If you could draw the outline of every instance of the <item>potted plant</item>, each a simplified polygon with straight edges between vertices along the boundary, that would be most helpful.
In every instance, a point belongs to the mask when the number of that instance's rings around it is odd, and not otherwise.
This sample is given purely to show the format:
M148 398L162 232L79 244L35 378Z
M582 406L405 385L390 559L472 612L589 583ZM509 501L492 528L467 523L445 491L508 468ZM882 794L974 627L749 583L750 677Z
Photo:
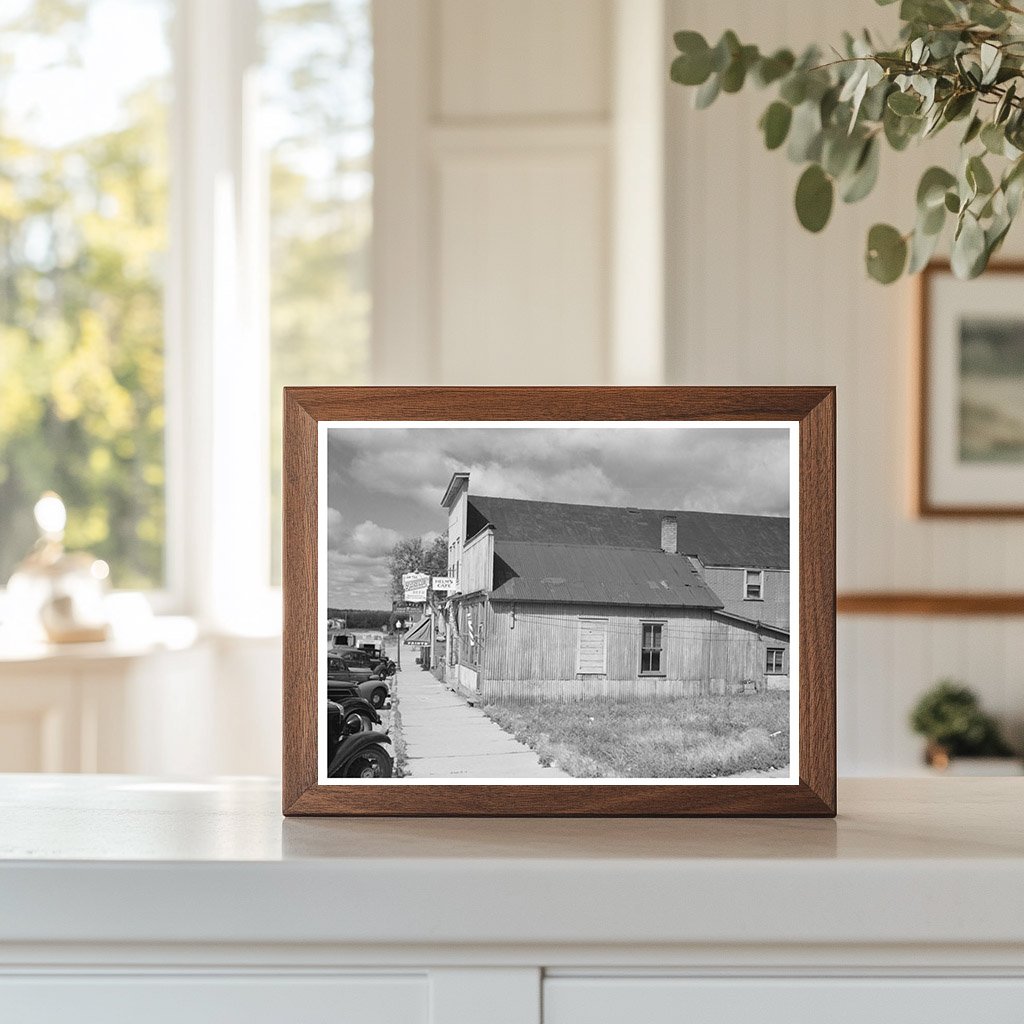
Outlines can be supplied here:
M998 725L992 717L981 709L977 696L971 689L951 680L943 680L921 697L910 716L910 724L914 731L926 738L925 760L928 765L939 770L948 770L954 758L1012 758L1015 754L1003 737Z
M877 223L868 232L866 254L867 273L884 285L923 268L934 253L945 226L952 221L951 269L961 278L977 277L1002 243L1024 199L1024 3L1020 0L903 0L897 9L900 23L897 42L881 46L866 31L857 36L847 33L827 51L815 46L798 55L787 49L764 53L727 30L714 46L696 31L676 32L677 55L670 72L675 82L696 88L695 106L705 109L721 94L735 93L750 83L776 93L758 123L768 150L785 147L789 160L806 166L796 186L795 206L799 222L809 231L819 232L829 220L836 196L850 204L866 197L878 181L882 146L901 152L914 140L926 139L956 124L962 132L959 161L951 167L933 166L924 173L917 190L913 225L908 230ZM875 0L883 7L896 0Z

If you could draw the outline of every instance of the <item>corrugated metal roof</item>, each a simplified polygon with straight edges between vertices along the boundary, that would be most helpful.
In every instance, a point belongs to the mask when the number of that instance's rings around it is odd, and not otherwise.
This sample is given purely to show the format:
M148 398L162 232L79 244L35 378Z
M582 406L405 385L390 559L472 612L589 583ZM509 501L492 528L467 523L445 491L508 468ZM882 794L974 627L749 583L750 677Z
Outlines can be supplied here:
M764 621L752 619L722 610L715 610L715 616L725 621L736 623L753 630L772 632L789 638L791 632L787 626L774 625Z
M789 518L673 510L633 509L619 507L571 504L469 495L468 535L472 536L488 523L495 527L497 540L570 545L660 550L662 516L675 516L678 523L678 553L697 556L704 565L758 568L789 568Z
M645 605L718 609L724 604L707 585L688 558L657 551L590 545L518 541L496 541L493 599L505 600L624 605Z

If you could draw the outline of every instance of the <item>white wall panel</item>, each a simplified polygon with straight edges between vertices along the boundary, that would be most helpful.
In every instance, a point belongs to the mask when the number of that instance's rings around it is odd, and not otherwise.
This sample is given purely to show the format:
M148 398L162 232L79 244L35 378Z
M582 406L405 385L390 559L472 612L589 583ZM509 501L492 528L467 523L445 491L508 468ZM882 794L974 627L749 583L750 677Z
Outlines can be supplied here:
M606 273L600 254L607 251L606 154L591 152L451 156L442 160L439 170L439 289L442 380L448 384L546 384L601 383L605 372L603 347L593 343L607 334Z
M605 117L610 107L610 0L442 0L438 3L437 32L439 118L443 120L575 116Z
M881 184L876 193L855 207L838 203L830 225L818 237L801 230L793 212L792 195L800 170L780 152L765 152L755 123L772 95L750 87L737 96L722 96L706 112L692 109L692 91L667 85L666 294L668 380L675 384L835 384L838 388L838 556L840 590L1021 590L1020 568L1024 563L1024 522L930 521L913 518L909 510L912 455L914 284L908 280L885 289L866 278L862 257L867 228L883 219L909 228L918 176L929 164L946 160L956 132L901 154L884 151ZM847 773L896 773L915 770L919 746L906 727L907 712L920 692L943 675L964 678L1016 729L1024 715L1024 621L1017 619L897 620L875 617L840 620L840 767ZM880 9L862 0L779 0L771 5L742 0L668 0L668 30L694 28L715 41L726 27L763 48L837 42L842 29L869 25L880 39L895 37L895 8ZM1024 239L1018 227L1007 242L1007 255L1024 253Z
M374 249L374 380L379 383L501 384L605 383L609 377L610 311L613 305L611 235L619 208L611 184L617 63L611 54L615 8L611 0L404 0L375 7L375 36L380 56L375 95L376 159ZM633 0L649 12L662 0ZM615 174L628 173L629 161L616 160ZM660 319L660 301L650 303ZM660 15L651 22L660 33Z

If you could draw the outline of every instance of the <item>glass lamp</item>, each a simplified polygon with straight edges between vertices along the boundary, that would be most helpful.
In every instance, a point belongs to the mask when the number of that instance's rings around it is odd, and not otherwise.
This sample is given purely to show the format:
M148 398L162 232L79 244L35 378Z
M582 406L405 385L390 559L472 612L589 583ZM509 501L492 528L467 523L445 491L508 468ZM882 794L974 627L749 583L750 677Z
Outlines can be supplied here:
M107 639L110 630L104 603L109 589L109 568L105 562L85 553L68 553L64 551L63 539L67 516L63 500L54 492L45 492L34 506L34 513L40 536L33 549L17 567L8 584L9 628L17 622L27 640L46 639L53 643L72 643L95 642Z

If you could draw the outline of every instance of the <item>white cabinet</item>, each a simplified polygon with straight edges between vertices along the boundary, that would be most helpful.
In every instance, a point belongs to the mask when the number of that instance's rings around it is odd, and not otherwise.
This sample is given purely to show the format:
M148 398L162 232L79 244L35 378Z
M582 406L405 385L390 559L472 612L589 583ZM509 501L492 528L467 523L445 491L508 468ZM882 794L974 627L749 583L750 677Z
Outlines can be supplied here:
M763 1024L794 1024L807 1021L823 1024L956 1024L972 1020L995 1024L1019 1024L1024 1017L1024 979L975 978L935 979L817 977L769 979L762 978L550 977L544 983L544 1024L690 1024L737 1024L746 1020Z
M1020 1024L1024 1019L1024 803L1019 780L973 778L841 781L837 821L281 819L279 786L262 780L28 775L0 777L0 1020L31 1024L60 1020L200 1024L329 1021L386 1024L797 1024Z
M115 1024L144 1021L148 1024L290 1024L295 1021L368 1022L375 1024L429 1024L427 977L422 973L415 976L357 976L311 977L299 975L268 978L248 975L216 976L55 977L0 979L0 1017L18 1024L52 1024L63 1019L84 1024Z

